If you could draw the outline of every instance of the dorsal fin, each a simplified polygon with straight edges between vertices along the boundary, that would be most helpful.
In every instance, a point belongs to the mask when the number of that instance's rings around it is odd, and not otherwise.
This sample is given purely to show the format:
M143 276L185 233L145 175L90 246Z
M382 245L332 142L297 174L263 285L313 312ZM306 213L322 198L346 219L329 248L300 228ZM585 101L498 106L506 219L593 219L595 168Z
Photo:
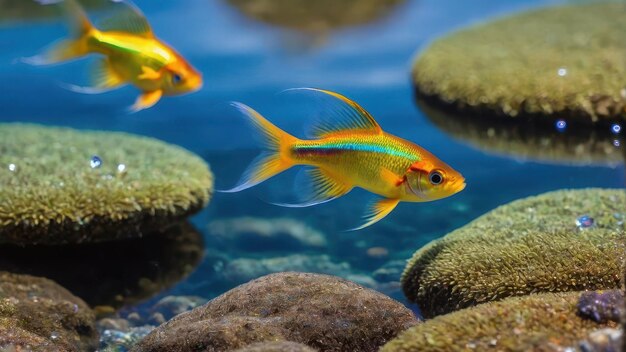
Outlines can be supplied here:
M332 133L343 131L350 131L369 132L377 134L382 133L382 129L371 115L357 103L342 95L331 91L313 88L293 88L285 91L309 91L319 93L323 93L323 97L331 97L331 99L318 99L317 103L322 107L320 113L316 116L314 121L306 132L308 138L322 138ZM317 105L316 109L321 107Z
M141 36L151 38L154 36L150 25L145 16L138 7L129 1L116 0L117 5L113 9L111 14L106 18L98 22L97 28L103 31L122 32L130 33Z

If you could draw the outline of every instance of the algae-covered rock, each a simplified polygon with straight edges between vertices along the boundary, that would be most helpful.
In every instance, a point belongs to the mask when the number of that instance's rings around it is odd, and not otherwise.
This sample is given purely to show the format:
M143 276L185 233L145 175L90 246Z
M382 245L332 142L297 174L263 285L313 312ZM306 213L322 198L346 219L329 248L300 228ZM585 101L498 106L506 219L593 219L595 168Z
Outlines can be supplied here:
M46 277L59 283L92 306L110 306L115 308L147 298L171 286L191 273L199 263L203 254L203 243L202 236L190 223L176 224L159 234L123 241L113 241L104 243L56 246L32 246L22 247L14 245L0 245L0 270Z
M325 32L337 28L364 24L388 15L394 7L404 2L406 0L344 0L340 1L330 0L318 0L314 1L302 0L226 0L233 6L248 16L259 21L306 32Z
M436 101L464 110L473 110L488 114L509 116L526 115L563 115L587 122L596 122L602 119L626 119L626 64L626 52L623 48L623 39L626 34L626 23L622 20L626 12L626 7L621 3L595 3L591 4L565 6L535 10L458 31L433 42L416 60L413 69L414 81L419 95L434 97Z
M199 158L184 149L149 138L114 132L79 131L70 129L18 124L1 124L0 129L0 242L23 244L58 244L102 241L140 236L161 229L201 209L209 200L212 191L213 179L207 165Z
M535 123L535 120L526 118L507 119L493 118L485 118L473 113L456 113L447 109L439 109L430 105L422 99L418 99L418 104L426 116L439 128L455 139L488 153L510 157L520 160L530 160L554 164L573 165L602 165L617 166L623 164L626 157L623 146L624 140L612 132L610 127L596 129L586 128L567 128L567 121L563 120L566 127L560 130L556 127L558 122L547 124Z
M432 242L416 252L408 264L401 279L405 295L420 306L422 313L429 317L480 303L539 292L575 291L619 288L625 247L626 190L591 188L589 189L556 191L516 201L498 208L440 239Z
M90 308L81 300L54 282L44 278L0 272L0 350L17 351L76 351L93 350L97 345L97 333L95 327L95 317Z
M257 342L280 341L291 341L305 344L320 351L373 351L400 332L418 322L412 312L398 302L377 292L336 277L325 275L290 272L268 275L235 288L212 300L205 305L177 316L165 324L160 326L133 348L133 352L180 351L225 351L242 347Z
M298 343L286 341L280 341L276 342L264 342L252 344L237 350L231 352L316 352L317 350L311 348L306 345Z
M577 345L579 341L585 339L591 331L604 327L616 327L618 323L612 322L601 324L578 317L576 305L581 292L569 292L565 293L545 293L526 296L509 298L499 302L490 302L434 318L411 328L401 334L382 348L381 352L474 351L565 351L567 347Z

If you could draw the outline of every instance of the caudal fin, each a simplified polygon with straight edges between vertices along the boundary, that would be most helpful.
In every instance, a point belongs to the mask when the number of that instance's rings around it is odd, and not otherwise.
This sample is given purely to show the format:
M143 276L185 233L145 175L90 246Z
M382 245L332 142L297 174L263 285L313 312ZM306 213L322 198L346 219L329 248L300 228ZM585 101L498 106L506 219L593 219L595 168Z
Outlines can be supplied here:
M44 65L53 64L74 59L87 54L88 52L88 40L94 29L81 6L74 0L64 0L62 4L67 17L71 33L70 38L54 43L47 48L40 54L36 56L22 59L24 62L35 65ZM49 2L39 1L43 4L47 4Z
M244 173L237 186L231 189L225 190L221 190L221 192L237 192L251 187L279 173L288 169L294 165L293 161L288 157L287 153L288 149L297 139L275 126L253 109L241 103L234 102L230 104L235 107L245 115L256 129L262 136L264 140L266 150L254 160Z

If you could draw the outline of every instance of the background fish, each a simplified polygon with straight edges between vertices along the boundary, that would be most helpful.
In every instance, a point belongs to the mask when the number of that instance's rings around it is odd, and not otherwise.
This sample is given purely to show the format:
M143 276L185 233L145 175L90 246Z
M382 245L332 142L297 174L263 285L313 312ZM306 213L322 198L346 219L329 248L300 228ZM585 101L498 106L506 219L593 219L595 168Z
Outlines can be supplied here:
M54 44L43 53L33 58L26 59L26 62L33 64L54 64L78 58L93 53L101 54L105 56L96 62L89 74L91 83L90 87L69 86L73 90L85 93L98 93L118 88L126 84L131 84L143 91L130 110L134 112L153 106L164 95L179 95L199 90L202 85L202 76L176 51L155 37L149 23L139 9L129 3L118 4L116 14L102 23L100 30L93 26L80 6L75 0L64 0L63 4L71 26L72 37Z
M300 88L330 95L342 102L341 107L332 118L321 120L312 129L316 139L310 140L299 139L288 134L272 124L253 109L241 103L232 104L245 114L264 137L267 150L257 158L244 173L239 185L224 192L237 192L253 186L295 165L304 165L309 167L306 171L310 188L302 197L306 200L300 204L280 204L285 206L300 207L320 204L342 196L357 186L383 197L369 205L364 224L353 230L362 229L382 219L394 209L400 201L423 202L444 198L459 192L465 188L465 180L463 176L423 148L411 142L384 132L371 115L355 102L337 93L311 88Z

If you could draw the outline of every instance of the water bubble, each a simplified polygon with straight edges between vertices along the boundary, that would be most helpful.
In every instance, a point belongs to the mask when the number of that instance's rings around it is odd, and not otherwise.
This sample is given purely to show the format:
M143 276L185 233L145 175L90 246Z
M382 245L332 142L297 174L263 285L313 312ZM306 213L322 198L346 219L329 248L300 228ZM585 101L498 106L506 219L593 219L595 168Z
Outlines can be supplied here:
M567 69L565 68L559 68L557 72L558 76L563 77L566 75L567 75Z
M615 147L620 147L621 144L619 140L618 139L614 139L612 143Z
M13 172L16 171L17 168L15 164L12 163L8 165L8 167L9 171Z
M588 228L594 226L594 219L588 215L582 215L576 219L576 226L580 229Z
M126 165L124 164L119 164L117 167L118 172L121 173L125 172L126 170Z
M614 134L618 134L620 133L622 128L620 124L614 123L616 124L612 124L611 129L611 130Z
M60 334L58 332L54 331L52 331L50 337L52 340L56 340L56 339L60 338Z
M555 126L557 130L557 131L561 132L565 131L566 127L567 127L567 123L565 120L561 119L556 121Z
M92 157L90 161L90 165L92 169L98 168L101 167L102 163L102 159L98 156L96 155L92 156Z

